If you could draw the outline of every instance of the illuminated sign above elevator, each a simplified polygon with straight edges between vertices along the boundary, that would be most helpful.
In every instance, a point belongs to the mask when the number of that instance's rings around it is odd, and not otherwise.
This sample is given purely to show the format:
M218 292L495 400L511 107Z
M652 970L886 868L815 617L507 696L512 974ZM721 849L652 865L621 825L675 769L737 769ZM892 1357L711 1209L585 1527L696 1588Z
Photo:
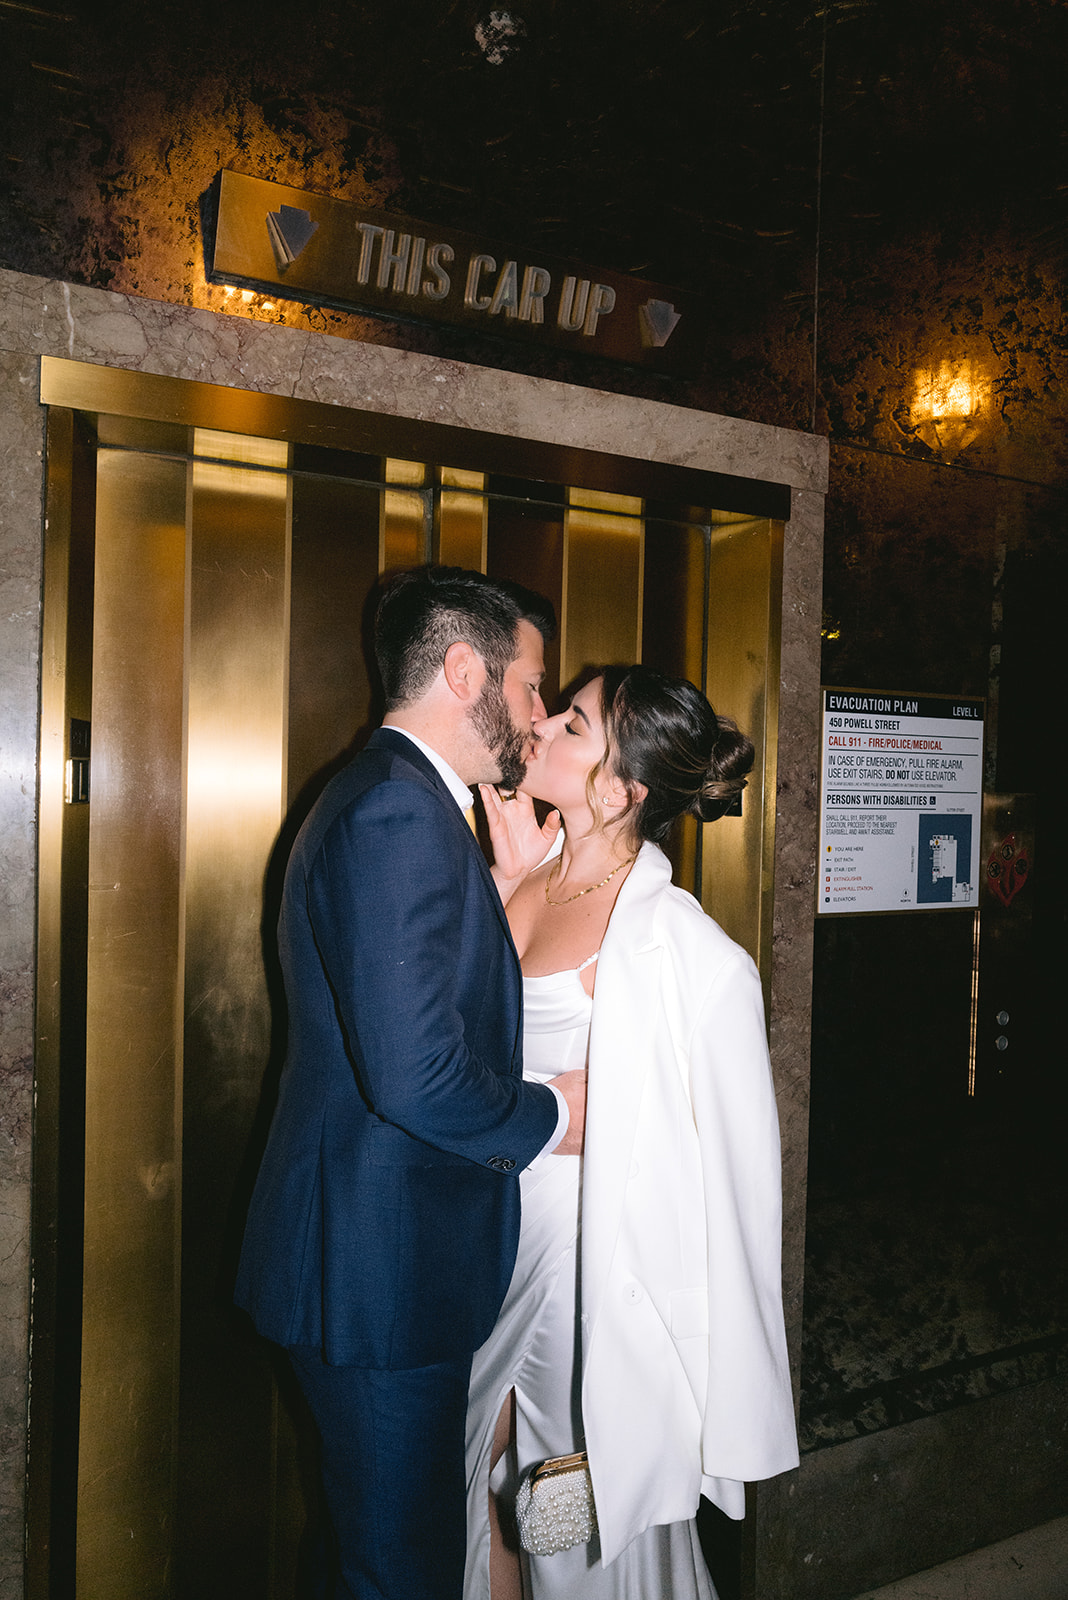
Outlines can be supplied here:
M303 302L320 303L397 320L427 320L664 371L691 371L701 356L703 326L696 297L621 273L594 270L536 251L519 251L459 232L368 209L349 202L225 171L219 177L217 226L208 275L211 281L262 289Z

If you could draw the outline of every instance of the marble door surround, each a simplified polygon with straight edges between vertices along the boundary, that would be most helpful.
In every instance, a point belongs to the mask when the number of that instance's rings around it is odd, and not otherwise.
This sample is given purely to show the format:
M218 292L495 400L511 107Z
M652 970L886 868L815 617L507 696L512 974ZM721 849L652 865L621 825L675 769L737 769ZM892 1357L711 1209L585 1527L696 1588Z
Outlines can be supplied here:
M785 1280L792 1349L798 1356L803 1263L814 872L823 514L828 450L824 439L736 419L400 350L0 271L0 577L4 615L0 739L5 755L0 796L0 983L4 997L0 1025L0 1600L23 1595L24 1486L28 1379L36 910L36 821L40 691L45 411L40 402L40 357L46 356L215 385L781 485L789 490L790 515L785 523L770 1009L773 1057L782 1121L786 1177ZM778 1496L770 1495L757 1515L774 1517Z

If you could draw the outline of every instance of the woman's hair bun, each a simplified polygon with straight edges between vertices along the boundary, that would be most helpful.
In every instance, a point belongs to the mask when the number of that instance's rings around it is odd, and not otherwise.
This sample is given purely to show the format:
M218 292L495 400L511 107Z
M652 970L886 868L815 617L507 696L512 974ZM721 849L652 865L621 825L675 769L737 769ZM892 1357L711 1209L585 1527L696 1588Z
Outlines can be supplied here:
M747 776L753 765L755 753L752 743L730 718L717 716L718 733L701 788L694 798L689 810L701 822L711 822L725 815L746 786Z
M704 822L721 818L741 791L755 758L752 744L729 718L718 718L706 697L688 680L671 677L647 665L608 667L601 671L602 711L607 738L606 763L610 763L624 783L633 789L639 783L647 793L631 801L631 825L639 839L661 842L678 816L687 812Z

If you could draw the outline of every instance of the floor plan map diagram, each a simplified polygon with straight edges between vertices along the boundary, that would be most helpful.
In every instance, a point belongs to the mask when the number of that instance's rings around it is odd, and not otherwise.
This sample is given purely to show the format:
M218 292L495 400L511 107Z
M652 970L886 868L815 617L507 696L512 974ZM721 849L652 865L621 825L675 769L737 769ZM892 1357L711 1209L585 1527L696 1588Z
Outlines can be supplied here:
M920 849L917 878L917 899L919 904L971 903L973 898L970 867L971 855L972 821L971 816L954 815L923 817L919 819Z

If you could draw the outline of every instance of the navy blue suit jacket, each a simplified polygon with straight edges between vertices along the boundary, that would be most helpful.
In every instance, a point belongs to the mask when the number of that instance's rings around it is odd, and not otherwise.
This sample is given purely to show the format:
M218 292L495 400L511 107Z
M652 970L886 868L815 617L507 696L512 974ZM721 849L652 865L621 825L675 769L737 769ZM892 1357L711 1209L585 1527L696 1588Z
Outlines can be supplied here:
M278 1101L248 1218L236 1295L262 1333L283 1346L320 1347L327 1362L385 1369L432 1365L470 1353L489 1335L514 1264L519 1222L518 1173L547 1142L557 1122L557 1101L549 1090L521 1079L521 976L504 913L484 860L459 808L431 764L403 734L380 728L360 755L328 785L300 831L286 874L278 940L289 1009L288 1051Z

